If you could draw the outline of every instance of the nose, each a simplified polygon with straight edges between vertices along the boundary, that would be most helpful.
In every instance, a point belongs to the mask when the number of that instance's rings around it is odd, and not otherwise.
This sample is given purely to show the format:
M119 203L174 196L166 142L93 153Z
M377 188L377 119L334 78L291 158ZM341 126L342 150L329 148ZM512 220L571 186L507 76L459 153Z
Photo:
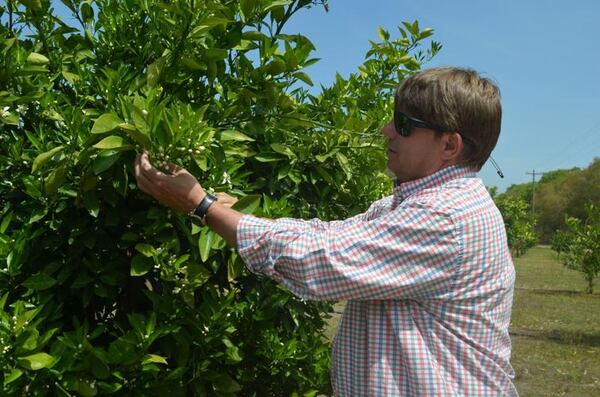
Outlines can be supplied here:
M393 121L390 121L383 127L381 131L384 136L391 140L395 138L398 135L396 131L395 132L395 127Z

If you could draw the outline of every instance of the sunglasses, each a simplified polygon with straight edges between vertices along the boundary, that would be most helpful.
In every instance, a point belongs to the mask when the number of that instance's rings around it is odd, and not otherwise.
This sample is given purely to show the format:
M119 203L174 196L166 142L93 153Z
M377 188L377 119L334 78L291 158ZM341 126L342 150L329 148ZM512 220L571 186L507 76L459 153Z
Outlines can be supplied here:
M399 111L394 111L394 124L396 132L400 135L407 138L410 134L413 128L420 128L431 129L441 133L447 130L438 126L432 125L424 121L414 118L403 113Z

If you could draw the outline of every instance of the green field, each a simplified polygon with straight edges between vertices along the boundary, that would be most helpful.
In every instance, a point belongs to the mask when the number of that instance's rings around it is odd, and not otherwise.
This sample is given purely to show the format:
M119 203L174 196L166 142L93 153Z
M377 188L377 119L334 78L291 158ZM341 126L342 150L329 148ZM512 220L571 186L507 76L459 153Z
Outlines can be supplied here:
M557 261L556 253L545 247L535 247L524 256L515 259L517 275L511 330L513 345L513 365L517 374L515 382L522 397L534 396L547 397L552 396L593 397L600 396L600 293L591 295L584 293L585 283L581 274L567 269ZM332 338L344 304L340 303L335 306L330 328L326 332L328 337ZM600 291L600 285L596 288Z
M556 254L548 248L538 247L531 250L524 256L516 259L517 280L511 327L513 346L513 365L517 373L516 384L522 396L600 396L600 293L591 295L584 293L585 283L581 274L564 268L556 259Z

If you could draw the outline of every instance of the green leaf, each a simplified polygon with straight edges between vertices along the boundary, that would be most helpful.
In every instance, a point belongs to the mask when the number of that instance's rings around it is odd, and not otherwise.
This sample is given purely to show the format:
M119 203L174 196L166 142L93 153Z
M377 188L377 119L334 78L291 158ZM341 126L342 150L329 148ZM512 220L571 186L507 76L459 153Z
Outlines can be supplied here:
M53 366L57 360L52 356L44 352L40 352L35 354L18 358L18 363L23 367L29 370L38 370L44 368L49 368Z
M62 165L51 172L44 180L44 188L46 195L54 195L58 190L64 183L66 179L67 173L67 169L66 165Z
M23 372L23 371L17 368L15 368L6 376L4 380L4 384L5 386L16 380L22 376Z
M214 27L220 25L226 25L233 20L223 18L221 17L217 17L211 16L201 21L198 26L195 27L190 33L189 37L192 38L201 37L205 33L212 29Z
M264 33L256 31L247 31L242 33L242 38L247 40L251 40L258 41L266 40L269 38Z
M136 254L133 258L131 262L131 266L130 275L133 276L141 276L149 272L153 266L153 260L150 258L140 254Z
M342 169L346 175L347 179L350 179L352 175L351 167L350 166L349 161L345 155L340 152L336 152L336 157Z
M152 146L152 144L149 137L133 125L127 123L123 123L118 126L121 130L126 132L132 139L146 149L150 149Z
M6 216L2 219L2 221L0 225L0 234L3 234L7 229L10 224L11 221L14 213L12 212L8 212ZM1 306L0 308L1 310Z
M46 216L48 211L48 207L44 207L42 208L38 208L33 211L32 210L31 216L28 224L32 224L42 219Z
M282 7L283 7L292 3L292 1L290 0L276 0L278 1L274 1L264 8L263 11L267 11L275 8Z
M39 168L49 160L55 155L64 149L64 146L58 146L46 152L39 154L34 160L31 171L32 173L39 169Z
M251 214L256 211L260 204L261 195L248 195L239 199L239 200L231 207L236 210L247 214Z
M124 138L116 135L112 135L103 139L99 142L92 146L95 148L100 149L112 149L125 150L133 148Z
M45 65L35 65L31 65L25 66L21 68L21 70L16 74L24 76L39 74L48 72L47 66Z
M313 86L314 84L310 77L306 73L302 72L297 72L293 74L293 76L301 80L310 86Z
M211 272L201 265L192 263L188 263L188 281L190 282L190 286L194 288L198 288L208 281L211 275Z
M99 211L99 207L100 203L96 195L93 191L88 192L84 193L83 200L84 206L93 217L98 217Z
M147 82L150 87L153 87L157 85L160 79L161 73L164 66L165 60L164 58L159 58L158 60L148 66L147 71Z
M226 141L230 140L237 141L254 141L254 139L238 131L232 130L226 130L221 132L221 140Z
M84 21L88 22L93 21L94 14L93 9L91 6L88 2L83 2L80 7L82 18L83 16Z
M44 273L38 273L31 276L22 283L26 287L33 290L44 290L50 288L56 284L56 280L48 275Z
M241 0L240 3L240 12L242 19L243 23L249 19L253 16L253 11L256 5L257 1L258 0Z
M97 175L103 172L112 167L112 165L121 157L121 152L113 150L102 150L98 155L92 164L92 168L95 174Z
M80 395L84 397L93 397L97 395L98 391L96 387L96 382L91 380L81 379L80 379L78 383L78 388L77 390L79 394Z
M33 11L37 11L41 9L42 8L42 4L41 0L21 0L21 4L22 3L29 9Z
M203 54L205 58L211 61L219 61L225 59L228 55L228 51L224 49L216 48L209 48L204 50Z
M242 388L236 381L227 374L223 373L216 376L212 381L213 386L216 391L220 392L231 393L235 393L241 390Z
M324 168L320 166L317 166L315 167L317 172L327 183L331 184L335 184L335 181L329 172L324 169Z
M13 112L8 112L5 116L1 111L0 113L1 114L0 118L5 124L14 125L18 125L19 123L19 115Z
M109 132L114 130L119 127L119 125L125 123L118 116L112 113L105 113L98 117L94 123L92 127L91 134L100 134Z
M280 161L286 159L286 157L276 153L262 153L258 155L253 158L257 161L266 163L267 162L275 162Z
M390 34L380 26L379 26L377 30L379 36L382 41L386 41L389 40Z
M30 64L35 65L45 65L49 63L49 59L43 55L38 53L33 52L28 55L26 62Z
M146 355L145 355L142 361L142 365L149 364L149 363L168 364L167 360L163 357L158 355L152 354L148 354Z
M238 255L234 253L228 259L227 267L228 281L231 282L241 275L245 267L244 263Z
M8 295L8 292L6 292L0 299L0 311L3 311L5 306Z
M192 70L206 70L207 68L206 64L199 60L191 56L183 56L181 59L181 63L188 68Z
M269 146L276 152L284 155L291 158L297 157L296 156L291 149L281 144L277 143L273 143Z
M214 238L215 238L215 232L205 227L200 234L198 242L198 246L201 259L204 263L207 261L211 251Z
M155 255L155 251L154 247L149 244L141 243L137 243L139 244L136 244L135 248L138 252L147 257L151 257Z
M63 70L62 73L63 77L68 81L73 84L74 84L82 78L78 75L74 73L66 71Z

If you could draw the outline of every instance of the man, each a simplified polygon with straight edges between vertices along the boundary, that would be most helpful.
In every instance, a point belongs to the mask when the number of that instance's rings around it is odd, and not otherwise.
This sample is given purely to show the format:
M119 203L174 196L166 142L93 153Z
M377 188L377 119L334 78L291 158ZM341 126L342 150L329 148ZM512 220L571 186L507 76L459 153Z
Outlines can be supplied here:
M181 168L166 176L150 166L146 154L137 157L136 171L139 187L169 207L186 212L193 211L237 250L251 271L268 276L283 284L293 293L307 299L348 300L333 346L332 383L337 396L516 396L517 392L512 382L514 375L510 362L511 344L508 331L515 277L514 269L507 245L503 220L482 182L475 175L488 158L497 141L501 123L500 93L496 86L473 71L455 68L436 68L420 72L406 79L397 90L393 120L382 129L388 140L388 168L397 176L397 185L392 195L376 202L364 213L343 221L328 222L290 219L268 220L242 214L210 198L192 175Z

